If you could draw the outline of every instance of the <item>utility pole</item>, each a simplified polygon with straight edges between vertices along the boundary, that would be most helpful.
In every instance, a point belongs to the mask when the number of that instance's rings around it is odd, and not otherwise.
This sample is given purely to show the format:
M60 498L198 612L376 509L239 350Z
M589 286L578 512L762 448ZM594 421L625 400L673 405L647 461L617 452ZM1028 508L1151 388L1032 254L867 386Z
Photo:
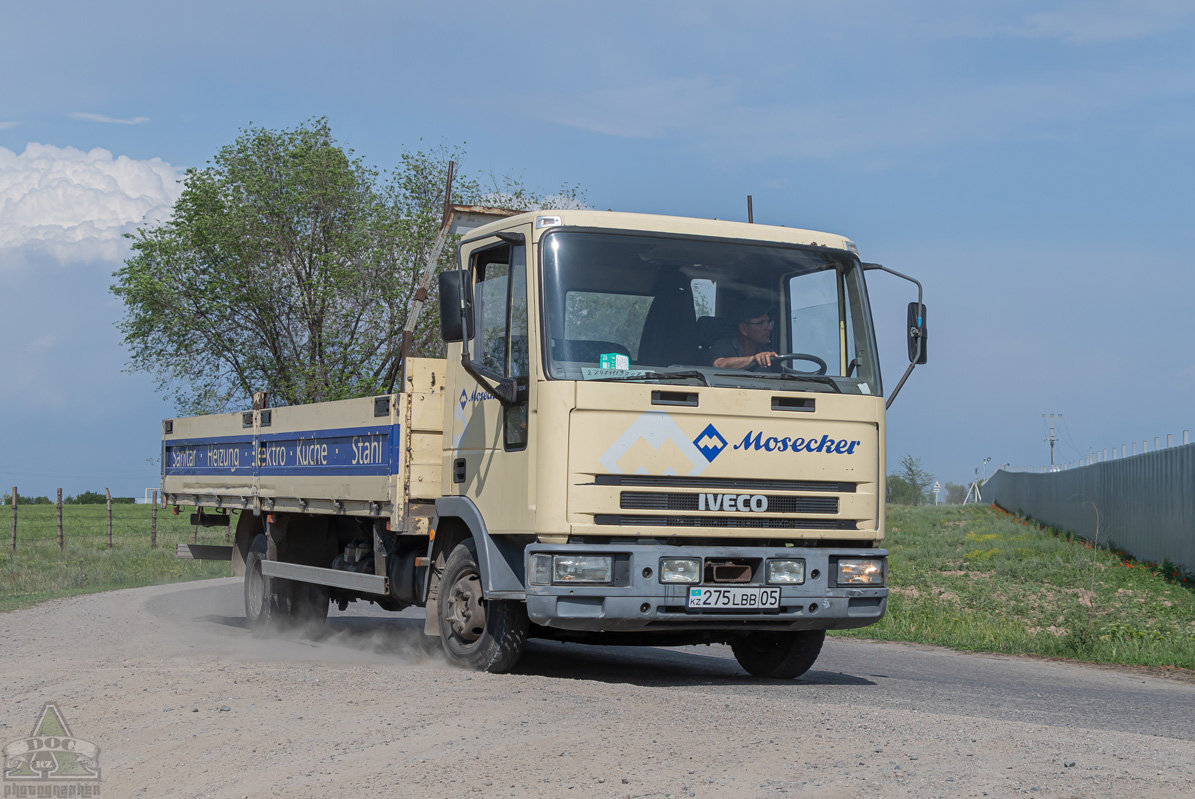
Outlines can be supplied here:
M1043 420L1047 420L1048 415L1049 435L1047 440L1050 446L1050 464L1052 468L1055 464L1054 457L1054 453L1055 443L1057 439L1055 435L1055 426L1054 422L1055 418L1062 420L1062 414L1042 414Z

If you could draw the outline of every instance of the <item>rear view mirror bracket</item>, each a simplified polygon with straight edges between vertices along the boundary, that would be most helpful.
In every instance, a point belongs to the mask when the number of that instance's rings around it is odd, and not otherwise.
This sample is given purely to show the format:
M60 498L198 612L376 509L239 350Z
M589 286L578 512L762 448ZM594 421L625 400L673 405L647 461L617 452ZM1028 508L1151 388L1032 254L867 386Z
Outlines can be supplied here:
M884 271L911 282L917 286L917 301L909 304L907 314L907 341L910 364L884 405L886 409L890 407L916 365L927 363L927 335L926 310L923 300L923 289L921 283L914 278L882 265L873 263L863 263L862 267L864 271Z

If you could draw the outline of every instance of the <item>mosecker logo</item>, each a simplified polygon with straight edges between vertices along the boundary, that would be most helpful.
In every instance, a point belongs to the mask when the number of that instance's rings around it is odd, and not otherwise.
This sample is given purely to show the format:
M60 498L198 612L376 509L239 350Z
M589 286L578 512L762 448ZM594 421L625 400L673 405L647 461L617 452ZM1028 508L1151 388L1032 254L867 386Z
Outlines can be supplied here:
M3 750L4 759L5 797L81 797L98 796L100 792L99 748L92 743L73 737L67 724L56 704L52 702L45 705L39 718L28 738L8 744Z
M698 451L711 463L727 446L727 442L711 422L697 437L693 442Z

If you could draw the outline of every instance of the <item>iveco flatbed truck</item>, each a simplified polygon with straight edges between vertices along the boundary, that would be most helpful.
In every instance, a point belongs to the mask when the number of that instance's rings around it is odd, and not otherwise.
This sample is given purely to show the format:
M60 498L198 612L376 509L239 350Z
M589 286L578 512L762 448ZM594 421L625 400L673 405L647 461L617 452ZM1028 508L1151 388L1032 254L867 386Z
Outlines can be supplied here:
M811 668L828 630L869 626L885 614L888 572L885 536L885 403L865 274L888 268L862 262L852 241L833 234L745 223L583 210L515 214L475 228L459 242L457 266L439 277L440 329L447 346L446 359L406 358L398 394L164 421L162 486L165 504L196 507L201 524L239 510L230 556L233 574L243 574L247 620L257 630L324 623L330 605L369 599L385 609L426 608L426 633L439 637L450 663L501 672L516 664L529 636L588 643L667 645L728 643L742 667L755 676L791 679ZM887 403L926 354L925 312L920 285L908 311L909 366Z

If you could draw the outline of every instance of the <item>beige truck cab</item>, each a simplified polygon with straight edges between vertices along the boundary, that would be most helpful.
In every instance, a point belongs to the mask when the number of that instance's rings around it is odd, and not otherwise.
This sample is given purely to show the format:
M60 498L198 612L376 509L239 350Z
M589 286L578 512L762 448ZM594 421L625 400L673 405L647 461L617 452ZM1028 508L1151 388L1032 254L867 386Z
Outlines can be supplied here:
M204 481L171 468L188 451L216 428L179 419L164 440L164 490L171 503L243 507L231 558L246 574L246 613L256 627L286 618L322 621L329 603L368 598L386 607L426 606L428 634L439 635L451 663L496 672L515 665L529 636L580 642L661 645L727 642L744 669L759 677L792 678L811 668L828 630L867 626L883 617L888 592L884 524L885 410L916 363L925 363L926 323L920 290L908 313L909 366L893 392L884 393L864 273L888 268L862 262L852 241L833 234L745 223L583 210L553 210L511 216L470 231L459 245L458 267L439 276L440 321L446 360L409 359L402 394L356 401L351 419L331 409L298 424L297 446L330 445L334 451L294 494L297 475L272 475L260 414L271 413L271 424L319 411L320 405L252 412L257 438L239 443L255 474Z

